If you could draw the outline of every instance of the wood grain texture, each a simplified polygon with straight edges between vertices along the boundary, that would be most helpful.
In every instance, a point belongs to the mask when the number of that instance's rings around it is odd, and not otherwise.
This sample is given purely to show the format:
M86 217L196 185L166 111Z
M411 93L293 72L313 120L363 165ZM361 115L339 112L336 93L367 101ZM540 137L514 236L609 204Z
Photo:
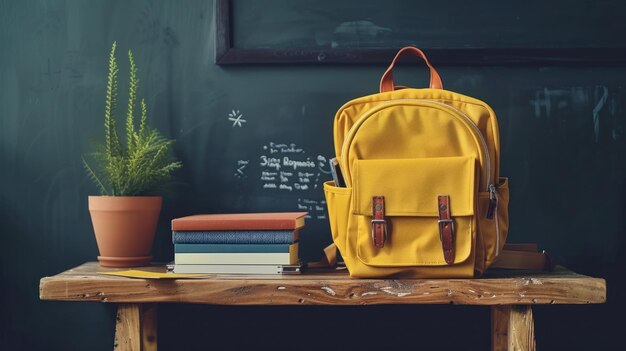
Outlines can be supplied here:
M219 14L221 15L215 17L216 34L215 43L215 63L219 64L230 49L232 45L230 31L230 5L228 0L215 0L215 13Z
M536 351L536 345L534 331L534 321L531 306L525 305L518 306L509 306L510 310L508 336L508 351Z
M138 304L120 304L117 311L114 347L114 351L141 351L141 306Z
M157 318L158 304L142 304L141 317L142 345L142 351L157 351L158 340L157 337Z
M511 306L509 305L497 305L491 307L491 351L503 351L507 350L508 346L508 331L510 310Z
M118 307L116 321L116 328L114 346L114 351L157 351L157 304L120 304Z
M336 271L285 276L271 275L209 275L199 279L157 280L135 279L98 274L111 269L101 268L96 262L90 262L58 275L40 279L40 299L46 300L111 302L124 303L167 302L217 304L224 305L297 305L301 304L324 305L416 304L456 304L479 305L520 304L578 304L603 303L606 299L606 288L604 279L588 277L563 269L548 273L499 272L487 278L473 279L352 279L343 271ZM161 266L154 266L154 270L165 269Z
M531 305L501 305L499 306L492 306L491 312L492 320L492 331L491 335L492 339L492 351L532 351L536 350L536 343L534 333L534 323Z

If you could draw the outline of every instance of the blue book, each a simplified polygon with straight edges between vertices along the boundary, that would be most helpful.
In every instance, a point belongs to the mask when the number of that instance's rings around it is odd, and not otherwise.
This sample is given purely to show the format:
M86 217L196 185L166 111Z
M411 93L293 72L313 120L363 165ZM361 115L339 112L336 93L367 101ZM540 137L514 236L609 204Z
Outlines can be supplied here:
M175 244L175 253L289 253L290 248L290 244Z
M263 231L253 230L251 231L173 231L172 239L174 244L289 244L298 241L298 230L265 230Z

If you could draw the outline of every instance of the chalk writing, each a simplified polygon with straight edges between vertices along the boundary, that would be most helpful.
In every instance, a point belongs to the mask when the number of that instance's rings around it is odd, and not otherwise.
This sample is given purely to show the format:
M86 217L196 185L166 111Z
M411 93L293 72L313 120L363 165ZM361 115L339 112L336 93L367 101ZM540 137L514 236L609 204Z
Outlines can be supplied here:
M270 158L264 155L263 154L260 158L261 162L260 161L260 166L264 167L268 167L272 168L276 170L279 170L281 166L280 164L280 160L276 158Z
M277 144L273 142L269 142L268 145L264 145L263 148L265 150L269 150L271 154L278 153L304 153L304 150L302 148L298 148L295 143L287 144Z
M293 143L281 143L269 142L262 146L261 155L259 155L259 165L261 170L260 179L263 183L263 189L268 189L289 192L306 192L312 190L318 189L321 175L328 173L328 159L322 155L309 156L304 149Z
M326 203L323 199L323 194L320 190L322 181L329 179L328 158L322 155L310 154L303 148L294 143L284 143L268 142L261 146L256 160L240 160L236 161L235 176L240 179L246 179L254 172L258 172L254 178L259 179L258 187L264 192L295 201L294 209L309 212L309 219L326 219ZM234 116L239 111L233 111Z
M283 165L286 167L291 167L295 170L299 168L315 168L316 166L315 162L310 161L310 159L305 160L301 161L297 160L293 160L288 157L284 157L283 160Z
M305 218L314 219L327 219L326 212L326 200L320 200L308 198L298 198L298 202L297 206L299 210L308 211L309 215Z
M309 186L305 184L303 184L295 183L294 186L295 189L302 190L308 190L309 188Z

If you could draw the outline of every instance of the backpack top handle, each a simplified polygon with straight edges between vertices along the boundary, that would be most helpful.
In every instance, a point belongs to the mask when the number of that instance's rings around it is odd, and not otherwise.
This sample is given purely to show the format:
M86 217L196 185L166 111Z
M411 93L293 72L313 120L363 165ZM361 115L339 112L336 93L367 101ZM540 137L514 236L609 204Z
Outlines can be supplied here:
M400 49L383 75L380 82L380 93L384 92L393 91L395 88L393 80L393 76L392 71L396 62L399 58L401 56L406 53L419 58L422 58L430 69L430 88L437 89L443 89L442 81L439 75L435 69L430 63L424 53L419 49L412 46L408 46Z

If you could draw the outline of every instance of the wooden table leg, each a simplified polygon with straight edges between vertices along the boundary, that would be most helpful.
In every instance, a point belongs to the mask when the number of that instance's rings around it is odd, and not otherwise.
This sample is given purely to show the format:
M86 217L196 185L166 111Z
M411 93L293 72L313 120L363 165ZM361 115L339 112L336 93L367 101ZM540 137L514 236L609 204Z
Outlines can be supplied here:
M492 327L492 351L500 351L504 350L513 351L536 351L536 345L534 331L534 323L531 306L529 305L499 305L491 307Z
M157 351L157 304L119 304L117 312L114 351Z

